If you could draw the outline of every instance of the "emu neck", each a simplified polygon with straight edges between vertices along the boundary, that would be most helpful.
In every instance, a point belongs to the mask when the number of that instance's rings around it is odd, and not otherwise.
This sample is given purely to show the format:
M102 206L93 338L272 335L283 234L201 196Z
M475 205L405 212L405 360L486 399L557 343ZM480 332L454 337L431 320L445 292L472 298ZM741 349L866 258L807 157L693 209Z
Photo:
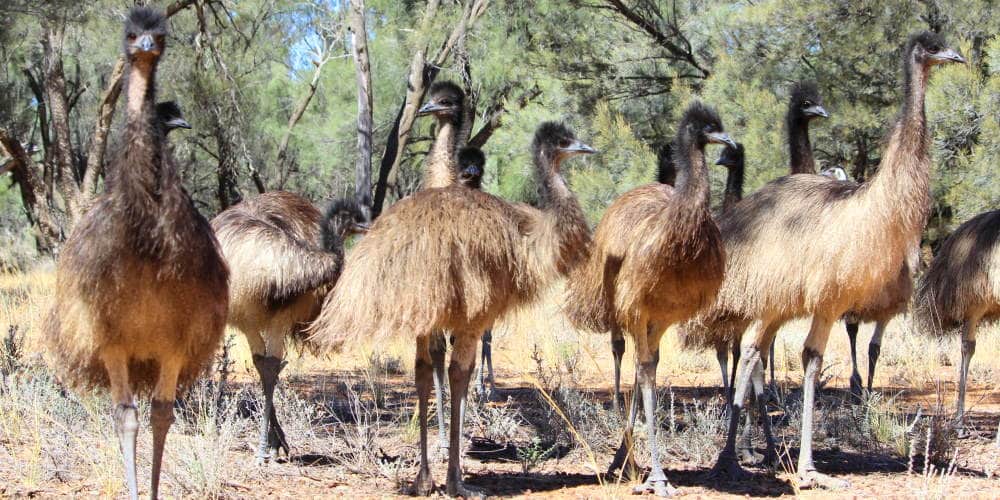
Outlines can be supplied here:
M536 248L535 256L538 260L538 269L553 269L558 275L565 276L589 255L590 231L584 214L575 196L569 189L559 170L560 158L551 158L542 152L535 152L535 170L540 192L539 201L540 207L546 214L550 222L541 226L537 236L541 241L532 246Z
M324 250L337 256L343 259L344 255L344 238L342 229L339 224L334 224L333 227L329 228L324 224L321 236L322 240L321 243Z
M723 211L725 212L729 210L737 203L742 200L743 195L744 173L744 165L742 160L734 166L728 168L728 172L726 180L726 186L723 204Z
M791 116L788 121L788 128L790 155L790 166L791 174L798 174L802 173L813 174L817 173L809 136L809 124L807 118L800 116Z
M435 140L428 155L424 181L424 188L438 188L450 186L457 181L455 153L458 137L458 133L461 127L460 120L449 120L440 121Z
M150 110L143 110L148 105L151 109L154 104L155 85L154 85L156 66L151 61L137 60L131 63L127 80L127 116L129 121L152 114Z
M678 137L677 144L679 154L676 158L676 177L675 188L680 195L691 200L695 204L707 209L709 201L709 189L707 167L705 161L704 148L688 131Z

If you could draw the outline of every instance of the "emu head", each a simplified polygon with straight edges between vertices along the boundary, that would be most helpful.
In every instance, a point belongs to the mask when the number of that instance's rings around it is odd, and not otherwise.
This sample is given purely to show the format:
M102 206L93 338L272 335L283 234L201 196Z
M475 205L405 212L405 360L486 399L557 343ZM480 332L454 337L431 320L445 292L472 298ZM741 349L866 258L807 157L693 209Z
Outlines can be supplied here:
M803 120L807 121L816 118L826 118L829 116L822 104L822 98L819 92L816 82L812 81L797 82L792 88L790 98L789 110L790 118L796 121Z
M849 179L845 169L840 166L834 166L821 170L820 175L834 179L840 181L848 181Z
M537 128L532 145L533 154L536 159L541 160L542 164L549 164L556 172L562 160L578 155L596 153L596 150L580 141L575 136L574 132L565 125L557 122L545 122Z
M361 234L367 232L370 226L370 213L367 208L352 200L346 199L339 199L332 202L327 208L321 223L321 232L323 236L323 246L328 249L342 244L344 239L355 234Z
M165 133L169 133L170 131L178 128L191 129L191 125L185 120L178 104L173 101L157 102L156 109L157 121L162 126Z
M948 46L943 36L929 31L925 31L911 36L905 48L906 53L912 62L922 65L933 65L956 62L959 63L966 63L965 59L956 51Z
M167 24L166 19L161 11L147 7L135 7L130 10L124 26L123 51L130 61L154 61L161 56L166 47Z
M485 156L480 149L473 147L466 147L459 151L458 156L459 181L461 184L474 189L480 189L486 160Z
M418 116L433 115L440 121L455 121L461 118L461 114L464 100L464 93L458 85L448 81L434 83L429 92L429 99L418 111Z
M735 147L731 146L724 148L715 164L729 168L742 166L744 161L744 148L742 143L736 143Z
M689 133L695 140L697 145L702 149L707 143L721 144L736 147L735 141L724 131L722 123L716 111L696 100L688 108L683 115L679 129L679 134Z

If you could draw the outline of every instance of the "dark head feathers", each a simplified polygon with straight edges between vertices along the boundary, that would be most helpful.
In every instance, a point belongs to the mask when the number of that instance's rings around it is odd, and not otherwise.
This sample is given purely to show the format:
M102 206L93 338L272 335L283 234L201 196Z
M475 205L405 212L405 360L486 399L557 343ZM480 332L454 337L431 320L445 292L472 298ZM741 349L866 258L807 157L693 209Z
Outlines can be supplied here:
M697 126L698 129L711 124L721 131L722 127L721 120L717 112L712 108L703 104L699 101L695 101L688 107L683 116L681 122L683 124Z
M447 95L458 100L464 99L464 90L456 84L450 81L440 81L433 84L428 92L432 98L442 95Z
M573 131L563 123L551 121L542 123L536 130L532 144L532 149L536 151L545 146L549 147L558 145L562 141L575 139L575 135Z
M150 7L138 6L131 9L125 23L125 30L126 34L138 34L144 32L150 32L154 34L165 34L167 30L166 18L162 11Z
M369 222L368 211L353 199L338 199L333 201L327 206L321 221L321 233L323 248L329 251L334 251L343 245L343 238L354 232L354 228L360 225L365 225Z
M470 164L475 164L481 166L485 165L486 159L484 154L480 149L473 147L465 147L460 150L458 154L458 161L460 167Z
M156 104L156 109L157 115L160 119L165 121L170 119L183 117L183 115L179 106L175 101L164 101Z
M720 165L728 167L738 166L744 159L744 147L742 143L737 143L736 148L727 145L721 153L715 165Z
M928 31L924 31L918 33L912 34L909 38L905 47L905 54L908 56L916 45L919 45L930 52L935 53L947 47L947 43L944 37L940 34Z
M821 98L816 81L801 81L794 84L791 88L790 97L790 102L794 105L800 105L808 101L814 104L821 104Z

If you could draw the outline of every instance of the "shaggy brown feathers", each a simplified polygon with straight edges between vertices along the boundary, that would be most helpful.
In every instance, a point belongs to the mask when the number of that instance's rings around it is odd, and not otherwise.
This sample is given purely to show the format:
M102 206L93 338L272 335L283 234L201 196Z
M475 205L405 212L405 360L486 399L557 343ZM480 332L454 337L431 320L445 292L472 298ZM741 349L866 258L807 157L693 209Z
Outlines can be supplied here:
M971 320L994 321L1000 318L1000 254L997 247L1000 242L1000 210L980 214L961 225L943 244L919 284L915 298L915 319L921 332L934 335L946 335L959 327L962 322Z
M545 163L535 163L548 191L545 205L534 215L499 198L464 186L425 189L395 204L378 218L365 238L348 255L344 273L310 330L319 342L334 349L362 338L383 338L390 335L425 336L436 330L449 330L458 334L484 331L501 314L536 297L539 292L582 260L589 243L589 232L581 209L559 173L558 164L563 156L553 149L560 139L550 145L542 133L569 132L562 127L543 125L536 134L537 158L555 162L550 170Z
M227 271L209 224L198 212L182 186L171 155L165 153L164 132L156 121L154 84L148 63L136 59L129 65L128 111L123 138L109 165L106 191L76 225L62 250L58 263L55 304L49 313L43 331L56 368L66 382L78 386L108 386L108 377L101 356L110 349L123 350L129 362L129 379L134 390L147 393L157 381L160 363L169 358L184 360L177 385L186 386L194 380L213 353L222 335L227 308ZM161 35L166 32L163 18L149 9L134 9L126 30L142 28Z
M709 212L707 169L704 158L704 143L699 141L695 123L713 123L721 131L718 117L711 110L696 103L685 113L674 144L674 162L677 167L676 188L657 183L633 189L617 198L605 213L595 232L595 244L588 261L571 277L566 307L567 315L576 327L606 333L619 325L626 331L645 318L664 327L687 318L713 301L723 274L724 262L719 231Z

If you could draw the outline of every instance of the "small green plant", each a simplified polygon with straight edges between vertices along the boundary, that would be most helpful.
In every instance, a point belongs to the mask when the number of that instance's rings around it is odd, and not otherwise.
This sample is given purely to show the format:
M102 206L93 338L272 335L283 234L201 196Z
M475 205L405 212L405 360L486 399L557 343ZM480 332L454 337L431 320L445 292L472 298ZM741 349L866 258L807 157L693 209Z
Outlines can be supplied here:
M556 444L545 448L540 439L536 436L531 441L530 445L518 447L517 452L518 459L521 465L523 474L527 474L539 466L538 465L549 457L556 448Z

